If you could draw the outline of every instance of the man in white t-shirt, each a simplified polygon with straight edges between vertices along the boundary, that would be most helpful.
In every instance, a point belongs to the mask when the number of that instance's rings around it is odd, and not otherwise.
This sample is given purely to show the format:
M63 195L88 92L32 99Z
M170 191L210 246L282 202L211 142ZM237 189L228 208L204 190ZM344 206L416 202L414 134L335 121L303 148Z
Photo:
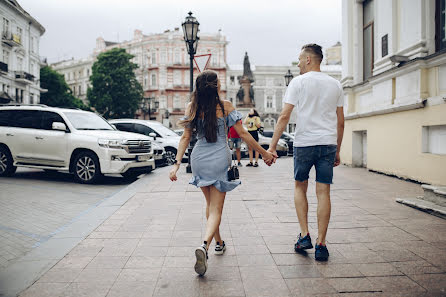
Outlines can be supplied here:
M295 187L294 200L301 231L295 246L295 251L300 252L313 247L308 229L308 203L306 194L310 169L315 165L316 173L316 193L318 201L317 213L318 221L318 237L316 241L315 259L323 261L327 260L329 255L325 242L331 212L330 191L333 175L333 168L341 163L339 156L344 128L343 97L342 87L337 80L321 72L320 67L323 58L322 49L319 45L309 44L302 47L299 59L300 76L295 77L290 83L285 94L284 107L278 120L271 143L269 151L276 153L276 146L290 118L293 108L297 109L296 127L294 145L294 171Z

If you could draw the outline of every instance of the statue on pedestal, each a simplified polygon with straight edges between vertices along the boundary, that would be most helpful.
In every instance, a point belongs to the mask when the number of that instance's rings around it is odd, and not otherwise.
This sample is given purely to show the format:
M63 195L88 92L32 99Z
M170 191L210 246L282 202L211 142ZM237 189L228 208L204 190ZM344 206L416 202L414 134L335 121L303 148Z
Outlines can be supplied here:
M252 85L254 81L253 75L250 66L249 58L247 52L245 52L243 74L243 76L239 79L240 87L239 91L237 93L237 98L239 103L238 106L241 107L255 107L254 100L254 93Z

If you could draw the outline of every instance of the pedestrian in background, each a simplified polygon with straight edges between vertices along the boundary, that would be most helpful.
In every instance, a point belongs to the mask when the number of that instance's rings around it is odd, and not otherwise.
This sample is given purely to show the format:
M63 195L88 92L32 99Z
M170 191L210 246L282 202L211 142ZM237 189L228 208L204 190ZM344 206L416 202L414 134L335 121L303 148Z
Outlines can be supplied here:
M244 123L247 127L248 131L255 140L257 142L259 141L258 130L262 127L260 117L257 111L253 108L252 108L246 117L244 121ZM249 151L249 158L250 162L245 166L249 167L258 167L258 163L259 153L254 147L248 145ZM255 162L253 165L253 149L255 152Z
M228 136L229 142L229 146L231 150L235 149L236 151L236 157L238 162L238 166L241 167L242 166L241 159L241 143L242 141L236 130L235 131L234 127L231 127L229 130Z
M175 162L169 174L171 181L176 181L178 172L183 156L190 141L193 129L196 129L198 139L191 154L192 177L189 183L201 188L206 200L206 214L207 222L202 244L195 249L196 262L195 270L200 276L204 275L207 269L208 250L213 237L216 241L215 254L223 254L226 249L219 230L226 192L233 190L241 183L237 180L228 181L228 169L231 163L231 154L227 142L227 128L233 126L239 135L246 143L260 152L265 162L270 165L275 161L276 156L262 148L243 127L241 123L242 115L235 109L230 101L224 101L219 98L220 83L216 72L207 70L196 76L195 89L191 96L191 101L186 108L186 116L178 123L185 127L178 149Z
M315 255L316 260L324 261L328 259L329 253L326 244L326 236L331 212L330 189L333 177L333 167L340 165L340 152L344 129L343 94L341 83L327 74L321 72L320 67L323 57L322 48L316 44L303 45L299 58L300 75L294 78L290 83L286 91L284 99L284 107L278 120L270 146L269 151L275 153L277 144L290 119L293 108L297 109L296 129L294 143L294 175L295 183L294 200L301 232L294 248L297 253L313 247L308 228L308 206L307 195L308 181L310 169L314 166L316 171L316 194L318 202L317 210L318 236L316 240Z

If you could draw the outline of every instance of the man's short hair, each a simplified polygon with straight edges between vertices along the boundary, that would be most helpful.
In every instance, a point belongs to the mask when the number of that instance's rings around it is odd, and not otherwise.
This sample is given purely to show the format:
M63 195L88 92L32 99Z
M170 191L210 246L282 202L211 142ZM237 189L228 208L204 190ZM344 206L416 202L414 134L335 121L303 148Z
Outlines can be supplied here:
M314 55L319 59L321 63L323 59L323 56L322 47L316 44L307 44L303 46L302 49L303 50L310 53Z

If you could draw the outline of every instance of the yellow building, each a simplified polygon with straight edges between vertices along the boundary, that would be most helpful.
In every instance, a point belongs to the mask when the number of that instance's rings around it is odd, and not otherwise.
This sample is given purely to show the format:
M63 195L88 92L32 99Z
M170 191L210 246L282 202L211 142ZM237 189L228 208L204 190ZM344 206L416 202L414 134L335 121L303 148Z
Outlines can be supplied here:
M354 166L362 166L372 170L435 185L446 185L446 67L445 0L428 1L416 0L375 0L357 1L343 0L342 81L345 98L345 114L346 120L344 137L341 153L341 162Z

